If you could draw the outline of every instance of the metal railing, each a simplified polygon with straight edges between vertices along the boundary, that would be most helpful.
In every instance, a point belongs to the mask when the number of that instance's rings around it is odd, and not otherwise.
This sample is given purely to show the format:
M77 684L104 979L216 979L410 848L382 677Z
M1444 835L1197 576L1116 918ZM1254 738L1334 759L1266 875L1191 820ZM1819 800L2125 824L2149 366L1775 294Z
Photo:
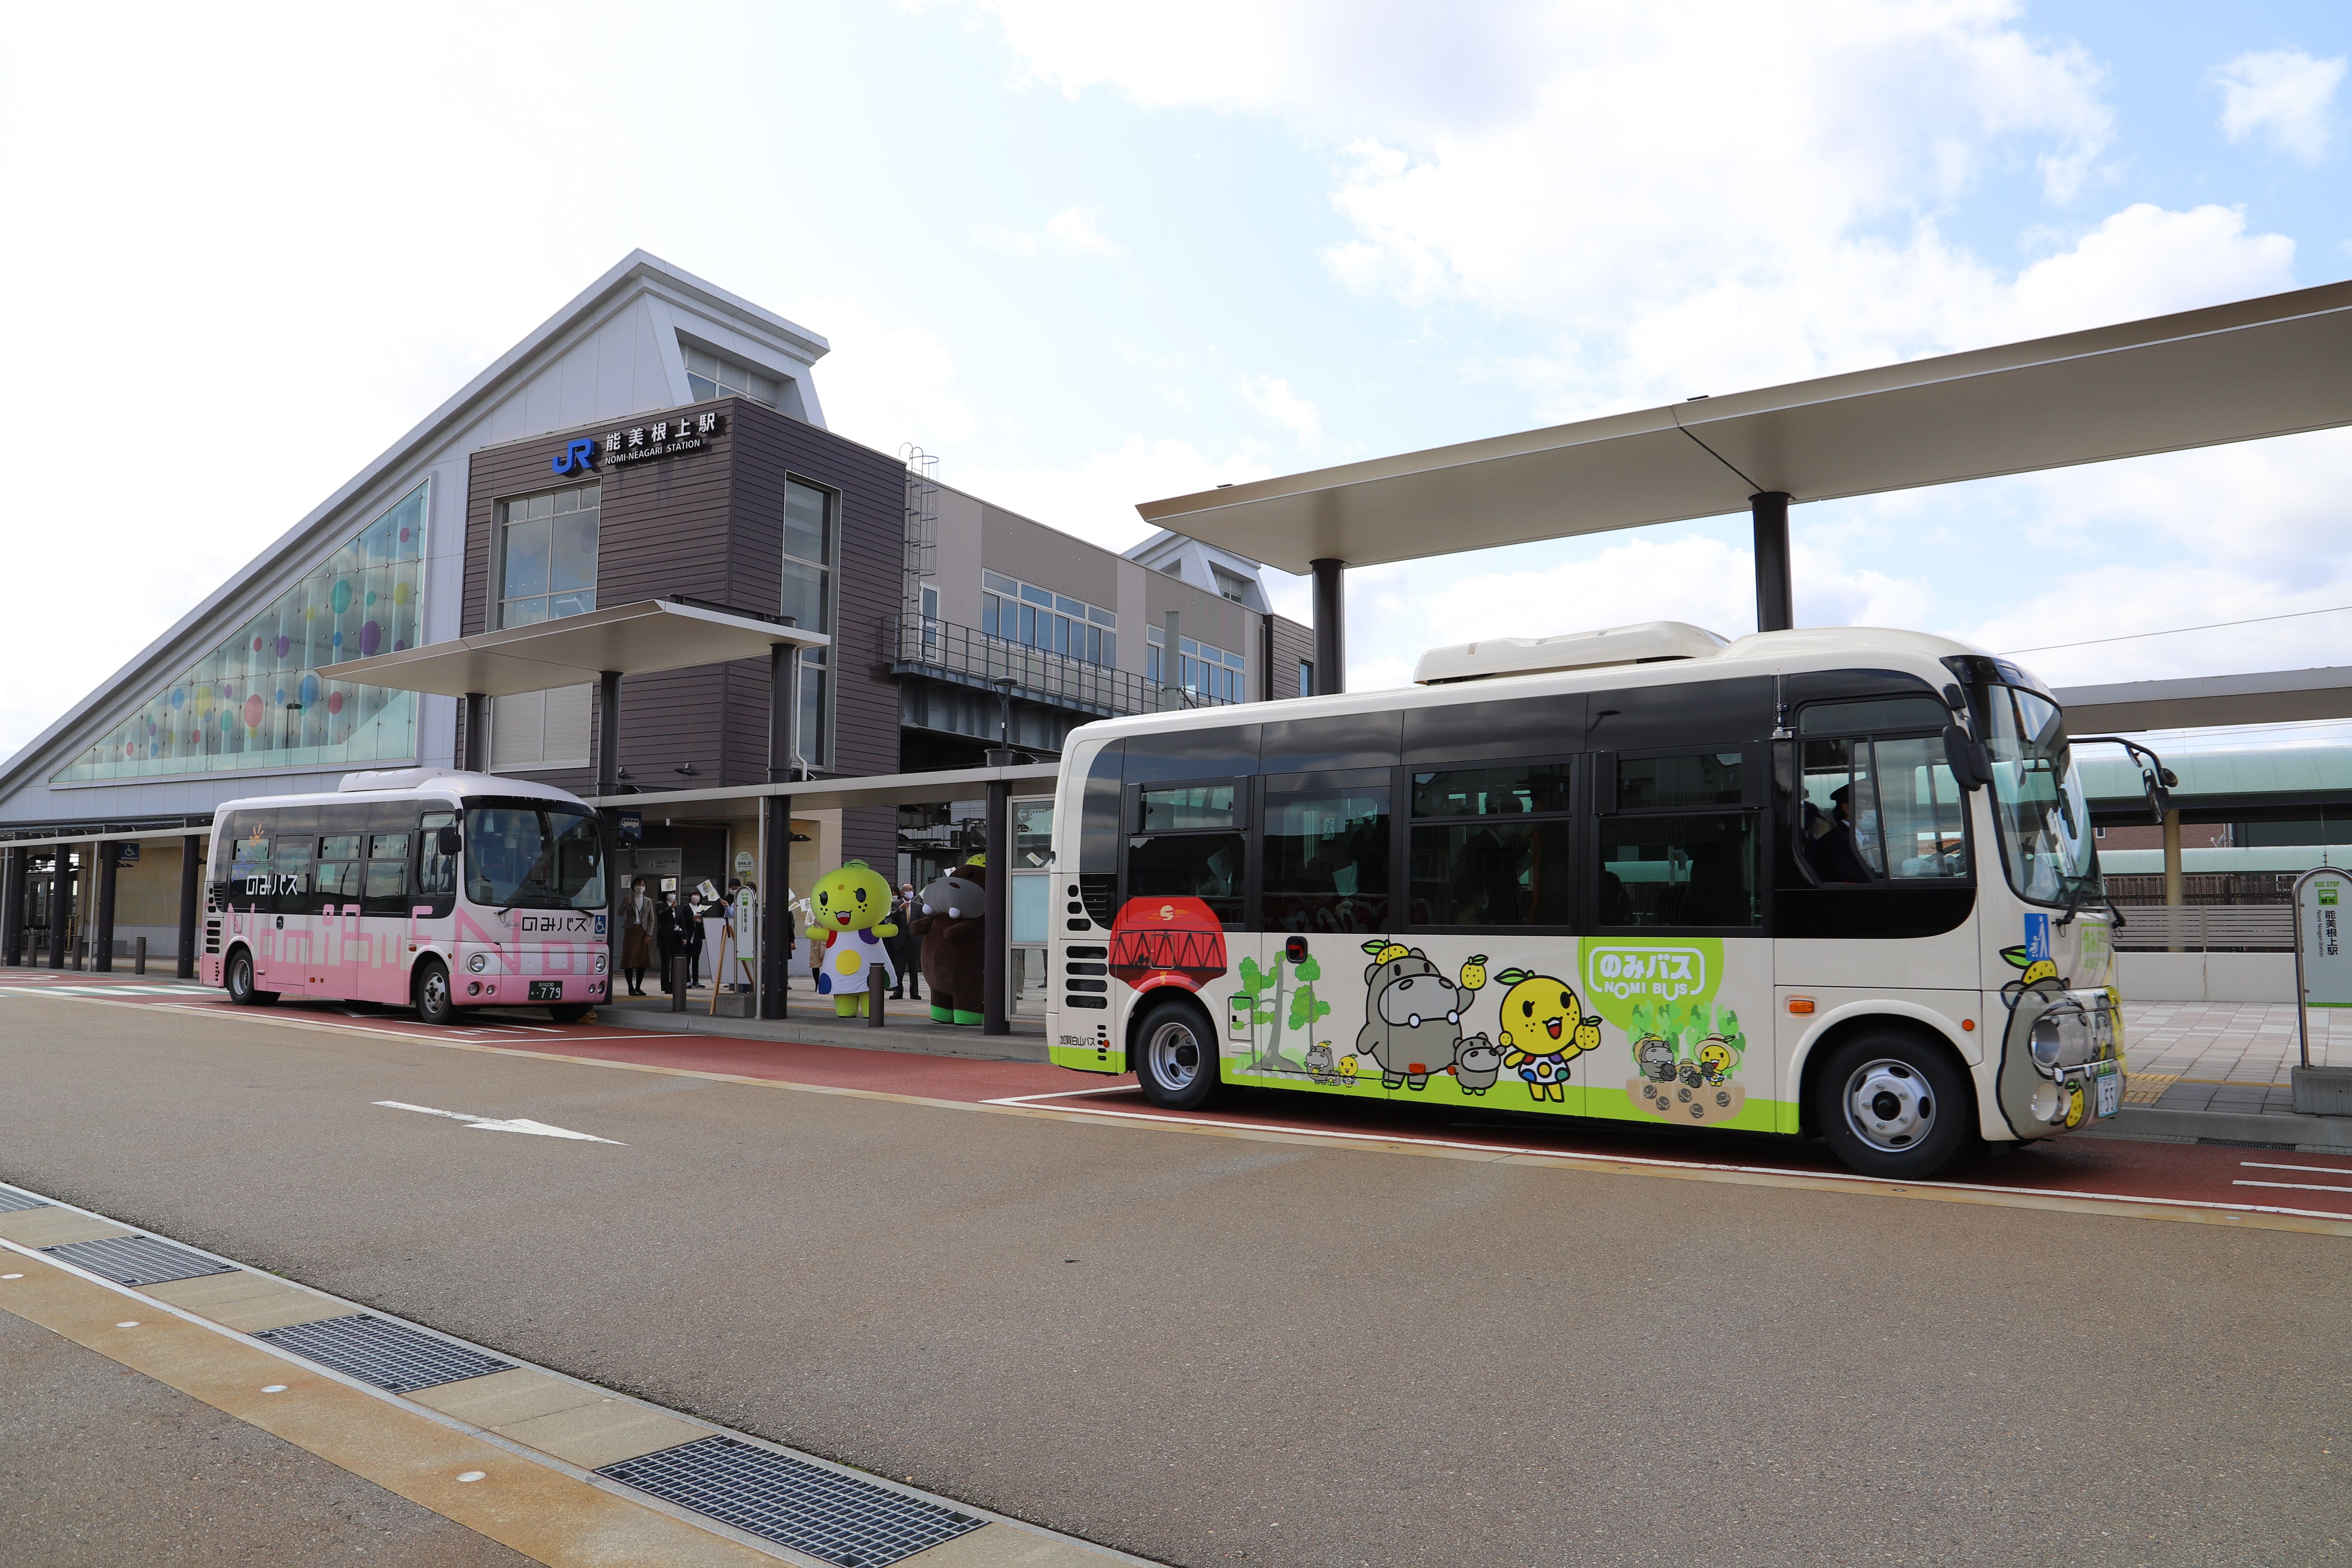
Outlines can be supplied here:
M2126 923L2116 935L2115 946L2121 951L2292 951L2294 938L2294 910L2293 905L2126 905L2122 908Z
M1092 663L988 635L977 629L937 618L901 615L885 617L882 629L886 658L893 673L915 673L992 692L1010 680L1014 697L1105 718L1225 705L1232 700L1151 682L1131 672Z

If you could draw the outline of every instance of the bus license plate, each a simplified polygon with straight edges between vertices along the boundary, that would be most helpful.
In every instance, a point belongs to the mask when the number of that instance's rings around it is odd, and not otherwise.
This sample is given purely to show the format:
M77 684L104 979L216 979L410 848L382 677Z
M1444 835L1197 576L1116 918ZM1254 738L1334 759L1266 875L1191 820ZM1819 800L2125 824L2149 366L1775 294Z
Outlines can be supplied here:
M2123 1078L2121 1073L2111 1069L2095 1080L2095 1116L2101 1118L2116 1116L2120 1109Z
M535 1002L543 1001L561 1001L562 996L562 984L560 980L530 981L528 992L529 1000ZM2103 1097L2102 1105L2107 1103ZM2108 1114L2103 1110L2100 1114Z

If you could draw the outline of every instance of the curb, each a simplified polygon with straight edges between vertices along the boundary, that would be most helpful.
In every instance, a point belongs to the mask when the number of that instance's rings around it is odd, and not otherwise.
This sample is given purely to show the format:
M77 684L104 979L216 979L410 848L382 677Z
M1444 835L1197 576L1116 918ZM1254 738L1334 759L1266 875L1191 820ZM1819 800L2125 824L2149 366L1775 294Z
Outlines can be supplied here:
M2284 1113L2252 1113L2180 1110L2126 1105L2095 1134L2173 1141L2215 1142L2290 1147L2307 1152L2352 1151L2352 1119Z
M888 1050L947 1057L1047 1064L1051 1060L1044 1034L988 1037L974 1028L944 1028L910 1024L894 1024L877 1029L861 1023L844 1025L793 1016L782 1020L735 1019L711 1016L690 1008L683 1013L668 1011L666 1006L644 1007L614 1006L608 1003L595 1009L597 1022L612 1026L664 1029L774 1043L799 1043L853 1048Z

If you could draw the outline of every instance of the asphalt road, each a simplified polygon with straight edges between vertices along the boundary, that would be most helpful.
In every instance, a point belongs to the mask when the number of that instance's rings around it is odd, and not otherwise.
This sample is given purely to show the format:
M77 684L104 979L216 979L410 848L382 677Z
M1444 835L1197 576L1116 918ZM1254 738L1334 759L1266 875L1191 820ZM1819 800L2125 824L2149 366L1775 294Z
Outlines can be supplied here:
M2352 1308L2343 1237L1429 1157L709 1081L158 1011L13 996L0 1005L0 1176L578 1375L1146 1556L1179 1563L2313 1563L2351 1560ZM372 1104L385 1100L565 1126L618 1144L496 1133Z

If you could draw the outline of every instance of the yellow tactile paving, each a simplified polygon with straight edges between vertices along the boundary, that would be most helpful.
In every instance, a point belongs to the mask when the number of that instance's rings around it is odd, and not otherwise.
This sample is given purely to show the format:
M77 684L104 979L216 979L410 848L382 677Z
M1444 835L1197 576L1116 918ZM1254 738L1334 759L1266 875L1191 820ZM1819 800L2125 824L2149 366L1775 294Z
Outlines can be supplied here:
M159 1310L119 1328L140 1299L81 1279L43 1259L11 1253L6 1270L25 1277L0 1282L0 1308L115 1360L554 1568L606 1568L612 1564L656 1563L688 1568L773 1564L776 1558L708 1531L310 1370L253 1344ZM457 1478L474 1471L483 1479L467 1483Z
M26 1247L39 1248L81 1241L139 1234L127 1227L61 1207L50 1206L0 1214L0 1237Z

